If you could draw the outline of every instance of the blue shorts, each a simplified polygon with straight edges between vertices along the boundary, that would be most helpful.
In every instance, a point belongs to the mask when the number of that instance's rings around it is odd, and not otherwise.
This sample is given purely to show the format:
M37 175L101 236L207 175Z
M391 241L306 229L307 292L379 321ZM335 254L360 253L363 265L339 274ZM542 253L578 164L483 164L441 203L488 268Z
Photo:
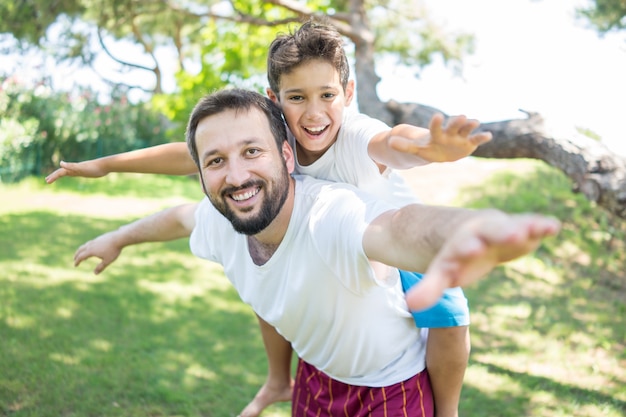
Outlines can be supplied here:
M425 310L415 311L411 312L417 327L424 328L442 328L449 327L466 326L470 324L468 301L460 287L446 289L443 295L436 305ZM402 287L405 292L422 279L422 274L414 272L410 272L399 270Z

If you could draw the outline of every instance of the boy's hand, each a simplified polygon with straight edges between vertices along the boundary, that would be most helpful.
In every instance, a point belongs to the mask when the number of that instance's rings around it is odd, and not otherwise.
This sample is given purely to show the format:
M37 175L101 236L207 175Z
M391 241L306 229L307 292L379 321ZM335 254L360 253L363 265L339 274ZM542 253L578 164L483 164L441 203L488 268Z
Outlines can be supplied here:
M489 132L472 133L480 124L479 120L467 119L464 115L451 117L444 127L444 116L439 113L432 117L429 126L430 135L417 139L393 135L390 139L390 146L398 151L415 155L429 162L452 162L470 155L475 151L477 147L491 140L493 135Z
M467 222L452 236L446 242L429 266L424 279L409 290L406 296L408 306L412 310L426 309L436 303L446 288L468 285L480 279L498 265L530 253L536 249L544 238L558 233L561 224L556 219L539 215L528 214L522 215L501 215L496 213L492 216L484 216Z
M101 272L119 257L123 247L119 246L116 242L115 235L116 231L103 234L92 240L85 243L78 248L74 256L74 266L79 266L81 262L91 257L98 257L101 261L94 270L94 274L98 274Z
M109 173L104 170L96 163L92 161L85 161L76 163L61 161L60 167L45 178L45 180L49 185L58 179L65 176L96 178L107 175Z

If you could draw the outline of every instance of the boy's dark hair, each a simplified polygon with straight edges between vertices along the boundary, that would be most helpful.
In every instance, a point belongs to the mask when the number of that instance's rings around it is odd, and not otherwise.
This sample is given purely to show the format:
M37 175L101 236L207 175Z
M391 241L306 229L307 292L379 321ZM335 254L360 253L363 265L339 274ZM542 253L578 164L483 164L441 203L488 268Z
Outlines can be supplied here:
M279 34L271 44L269 48L267 67L268 80L271 90L278 96L280 89L281 76L289 73L297 66L313 59L320 59L329 63L337 70L344 91L349 79L349 66L345 51L343 38L336 28L322 20L318 19L308 21L300 26L293 34Z
M224 89L205 96L197 103L192 112L189 119L186 132L186 140L188 148L192 158L200 170L200 164L195 137L198 125L202 119L228 110L243 111L248 111L255 108L263 112L267 117L271 131L277 144L279 152L281 152L283 142L287 140L286 125L280 108L268 98L256 92L237 88L231 89ZM237 129L237 126L232 126L233 129Z

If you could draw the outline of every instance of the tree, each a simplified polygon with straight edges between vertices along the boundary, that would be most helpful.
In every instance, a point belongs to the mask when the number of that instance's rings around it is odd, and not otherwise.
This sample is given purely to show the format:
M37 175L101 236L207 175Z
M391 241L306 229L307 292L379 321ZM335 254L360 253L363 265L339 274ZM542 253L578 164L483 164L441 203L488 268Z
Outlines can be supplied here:
M403 63L420 66L428 65L434 54L439 54L451 65L460 65L464 53L471 52L472 38L466 35L446 36L435 30L417 0L386 0L375 4L365 0L319 0L305 3L292 0L268 0L255 2L247 0L179 2L173 0L161 2L139 2L132 0L80 0L55 2L56 8L44 6L48 3L35 0L25 0L18 4L35 7L44 16L35 27L22 27L5 23L0 23L0 31L9 32L21 40L40 42L46 26L66 15L65 48L61 48L63 59L80 58L87 64L93 63L92 39L94 35L103 51L124 66L139 68L137 64L121 62L106 46L106 39L130 40L140 46L154 64L142 67L153 73L155 78L153 93L161 93L161 71L155 52L159 46L168 45L176 50L180 69L178 79L181 90L174 99L161 99L172 111L169 115L184 121L199 92L231 82L240 83L263 72L266 46L277 31L286 30L288 25L323 13L354 46L354 64L360 110L392 124L404 122L425 126L435 109L415 103L381 102L374 87L380 80L375 71L375 58L381 54L391 54ZM542 116L528 111L528 118L486 124L482 127L493 132L494 138L492 142L479 148L474 156L500 158L533 158L540 159L564 172L573 182L574 188L613 214L626 219L626 160L614 154L601 144L575 132L566 132L556 137ZM581 16L586 17L599 28L623 28L624 4L619 0L596 0L595 9L581 10ZM0 0L0 10L22 20L27 14L8 0ZM202 70L196 73L184 69L189 61L202 62ZM75 22L79 19L90 24L77 32ZM186 96L184 91L193 91L193 97Z

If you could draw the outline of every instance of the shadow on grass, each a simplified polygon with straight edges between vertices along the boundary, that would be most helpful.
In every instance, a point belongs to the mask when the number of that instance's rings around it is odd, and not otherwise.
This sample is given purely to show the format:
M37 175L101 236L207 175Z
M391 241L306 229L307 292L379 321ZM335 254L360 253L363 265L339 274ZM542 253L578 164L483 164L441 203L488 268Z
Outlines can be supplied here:
M77 246L101 233L116 228L123 222L76 216L65 216L44 212L21 213L0 217L0 331L0 415L49 417L65 415L149 416L172 415L199 416L234 416L253 396L265 378L265 358L256 320L249 307L243 304L217 266L195 258L190 254L187 240L158 244L148 244L126 249L120 258L98 277L91 273L92 265L72 267L72 256Z
M506 377L522 388L522 393L515 393L505 390L486 392L466 383L463 389L463 397L472 397L472 402L462 407L463 413L469 416L509 416L532 416L537 415L529 405L532 401L532 395L541 392L547 393L562 402L569 402L579 407L589 404L596 406L602 405L621 411L626 411L626 402L592 389L585 389L568 384L562 383L546 377L536 376L521 372L516 372L503 367L487 363L473 361L479 366L484 368L486 372Z

